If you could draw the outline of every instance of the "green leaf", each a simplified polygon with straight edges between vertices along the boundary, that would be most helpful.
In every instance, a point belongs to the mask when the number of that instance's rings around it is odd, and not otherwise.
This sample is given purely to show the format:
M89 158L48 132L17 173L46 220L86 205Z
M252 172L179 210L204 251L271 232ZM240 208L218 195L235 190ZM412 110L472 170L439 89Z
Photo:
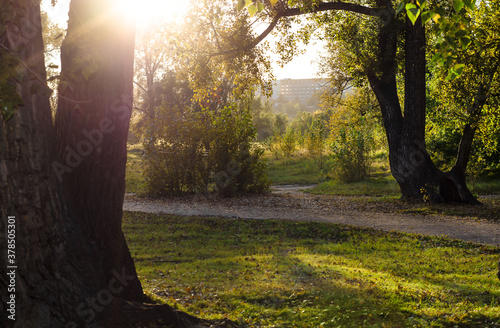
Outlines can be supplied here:
M421 11L415 4L411 4L411 3L406 5L406 9L408 17L412 23L414 25L419 16Z
M396 15L400 13L405 7L405 3L403 0L398 6L396 11Z
M454 65L453 69L459 77L461 75L465 67L465 64L458 64Z
M15 112L15 108L10 106L5 106L1 108L0 109L1 113L4 120L6 123L13 116Z
M438 52L434 54L431 60L431 62L438 63L443 60L443 55L439 52Z
M417 7L416 5L412 3L409 3L405 5L406 10L408 10L413 8L417 8Z
M464 3L466 7L470 8L468 9L474 10L476 1L474 0L463 0Z
M447 80L452 81L457 78L461 75L465 67L465 64L455 64L449 71L448 73Z
M460 38L460 41L462 45L463 50L464 49L469 46L470 43L472 42L469 36L465 36L465 37Z
M449 70L446 80L451 81L452 81L458 77L458 76L453 70Z
M460 29L462 30L458 30L455 34L455 37L459 38L463 37L467 35L467 31L463 29Z
M453 0L453 5L456 12L459 12L464 6L464 2L461 0Z
M265 8L263 3L262 2L258 2L258 12L262 12Z
M254 3L248 6L248 11L250 15L251 16L255 15L258 11L258 9L257 4Z
M270 0L271 5L274 7L274 5L279 1L277 0Z
M423 11L421 15L423 24L425 24L431 20L436 14L434 12L430 11L425 11L424 13Z
M416 1L418 6L422 9L424 9L425 8L427 4L427 0L418 0Z

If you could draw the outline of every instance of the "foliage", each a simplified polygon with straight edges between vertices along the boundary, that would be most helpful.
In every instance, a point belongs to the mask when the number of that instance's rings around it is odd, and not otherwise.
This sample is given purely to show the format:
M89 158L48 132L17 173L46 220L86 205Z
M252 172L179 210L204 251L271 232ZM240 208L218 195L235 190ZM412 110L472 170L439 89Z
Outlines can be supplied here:
M281 150L285 157L291 157L296 150L297 148L297 141L300 137L300 132L297 131L292 128L288 127L286 131L282 136L278 136L277 139L278 146L280 150Z
M337 136L333 141L331 145L332 152L332 156L334 160L334 175L341 180L345 182L351 182L360 181L366 178L369 170L369 156L368 158L369 147L366 133L368 132L365 126L350 124L339 129L339 132ZM358 123L364 123L362 120Z
M272 105L267 99L264 103L260 97L253 97L247 101L250 102L249 106L252 117L253 125L257 131L257 140L263 140L267 139L271 137L275 134L275 124L277 117L273 114ZM283 128L282 126L278 126L279 129ZM283 122L278 124L283 125Z
M377 121L374 116L373 95L367 88L357 90L343 99L342 104L334 109L330 118L329 124L331 133L330 136L330 145L334 162L334 176L342 181L347 182L361 181L367 177L370 165L370 152L374 147L374 136L377 125Z
M314 114L309 112L303 111L299 111L293 120L290 122L289 127L302 135L306 134L313 120Z
M261 48L238 48L252 39L248 15L238 11L226 1L199 1L192 4L192 9L181 24L149 35L142 43L139 65L141 70L138 80L142 94L142 111L147 115L141 115L139 120L146 131L144 145L145 149L145 174L148 193L156 195L214 191L225 196L246 192L265 192L269 186L264 164L260 159L262 151L253 144L256 134L253 122L257 123L261 133L272 135L272 117L268 117L268 110L259 106L252 114L252 104L246 99L254 90L259 83L265 91L268 68L268 63Z
M206 102L206 106L161 106L156 109L156 116L149 122L144 143L144 172L148 194L158 196L172 194L215 191L225 197L244 192L266 192L269 186L264 163L259 159L263 151L251 145L256 133L252 125L251 116L248 111L233 104L224 106L219 104L220 99L216 90Z
M500 157L499 147L500 137L500 128L498 124L500 114L499 107L499 86L500 60L498 56L500 31L497 23L500 18L500 8L497 2L490 3L482 2L476 6L476 11L465 16L469 19L468 26L470 32L474 34L474 40L468 47L457 52L457 59L465 65L461 71L461 75L451 81L447 79L449 72L439 67L434 67L431 88L433 98L428 115L430 120L428 130L432 132L430 142L433 157L449 168L453 163L452 153L458 146L463 127L467 125L475 130L475 136L467 172L473 176L477 176L486 171L494 171L499 169Z
M207 319L229 319L250 327L314 328L327 327L496 327L499 319L499 298L495 273L499 248L477 245L443 238L384 232L323 223L268 220L251 220L171 216L140 213L124 213L124 231L144 287L147 293L171 305Z
M326 143L328 135L328 131L327 120L319 115L316 116L310 124L304 141L307 152L312 158L315 163L319 167L320 171L324 171L326 168Z

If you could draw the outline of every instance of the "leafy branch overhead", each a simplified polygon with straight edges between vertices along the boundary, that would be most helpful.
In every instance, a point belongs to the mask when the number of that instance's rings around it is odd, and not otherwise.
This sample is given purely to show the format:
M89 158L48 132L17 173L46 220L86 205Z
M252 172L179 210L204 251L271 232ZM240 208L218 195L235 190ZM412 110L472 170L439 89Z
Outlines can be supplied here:
M420 17L422 24L431 23L435 30L436 34L440 35L435 45L434 53L431 62L441 66L448 70L447 80L453 80L461 75L466 64L458 62L458 52L465 49L471 42L469 21L468 14L475 11L476 3L474 0L454 0L450 1L448 6L443 5L439 7L431 6L427 0L407 0L400 3L396 11L396 15L405 10L408 18L415 25Z
M395 10L395 16L404 11L414 26L418 20L422 24L430 24L437 34L441 35L436 44L431 62L444 67L449 71L448 79L452 80L460 76L465 66L463 63L458 62L458 51L465 49L471 42L469 22L469 15L474 13L476 5L475 0L451 0L447 3L437 6L426 0L402 0ZM246 8L251 17L262 12L268 7L273 9L273 20L270 26L269 30L276 26L279 19L310 13L315 13L332 10L342 10L372 16L385 17L387 11L381 8L372 8L367 6L340 1L336 2L304 1L281 1L282 5L277 9L278 0L238 0L237 9L242 10ZM270 31L266 31L256 39L256 43L260 42Z

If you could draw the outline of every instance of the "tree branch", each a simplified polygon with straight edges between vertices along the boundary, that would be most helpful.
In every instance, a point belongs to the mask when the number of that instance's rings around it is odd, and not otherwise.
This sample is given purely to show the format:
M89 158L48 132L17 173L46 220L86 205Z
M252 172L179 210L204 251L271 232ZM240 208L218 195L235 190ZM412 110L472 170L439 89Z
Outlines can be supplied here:
M210 57L222 55L229 55L250 50L256 46L268 36L276 26L281 18L297 16L327 11L340 10L376 17L381 17L388 12L386 9L378 9L350 3L338 2L323 2L314 7L311 11L303 11L299 8L285 8L278 10L269 26L258 36L250 43L238 48L211 54Z

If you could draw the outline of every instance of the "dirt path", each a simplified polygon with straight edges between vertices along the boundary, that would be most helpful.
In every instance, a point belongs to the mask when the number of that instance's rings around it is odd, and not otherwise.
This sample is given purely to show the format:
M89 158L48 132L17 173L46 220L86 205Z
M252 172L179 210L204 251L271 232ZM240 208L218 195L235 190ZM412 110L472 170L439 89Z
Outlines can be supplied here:
M135 211L195 216L215 216L236 218L275 219L284 219L310 221L318 221L366 227L370 227L387 231L397 231L427 235L446 236L457 239L496 246L500 246L500 223L496 223L468 218L438 215L407 214L394 212L404 212L404 208L389 208L376 203L353 201L351 197L337 196L321 196L304 193L299 190L312 186L274 186L271 194L240 197L229 199L223 199L201 195L155 200L139 198L130 193L126 195L123 208L127 211Z

